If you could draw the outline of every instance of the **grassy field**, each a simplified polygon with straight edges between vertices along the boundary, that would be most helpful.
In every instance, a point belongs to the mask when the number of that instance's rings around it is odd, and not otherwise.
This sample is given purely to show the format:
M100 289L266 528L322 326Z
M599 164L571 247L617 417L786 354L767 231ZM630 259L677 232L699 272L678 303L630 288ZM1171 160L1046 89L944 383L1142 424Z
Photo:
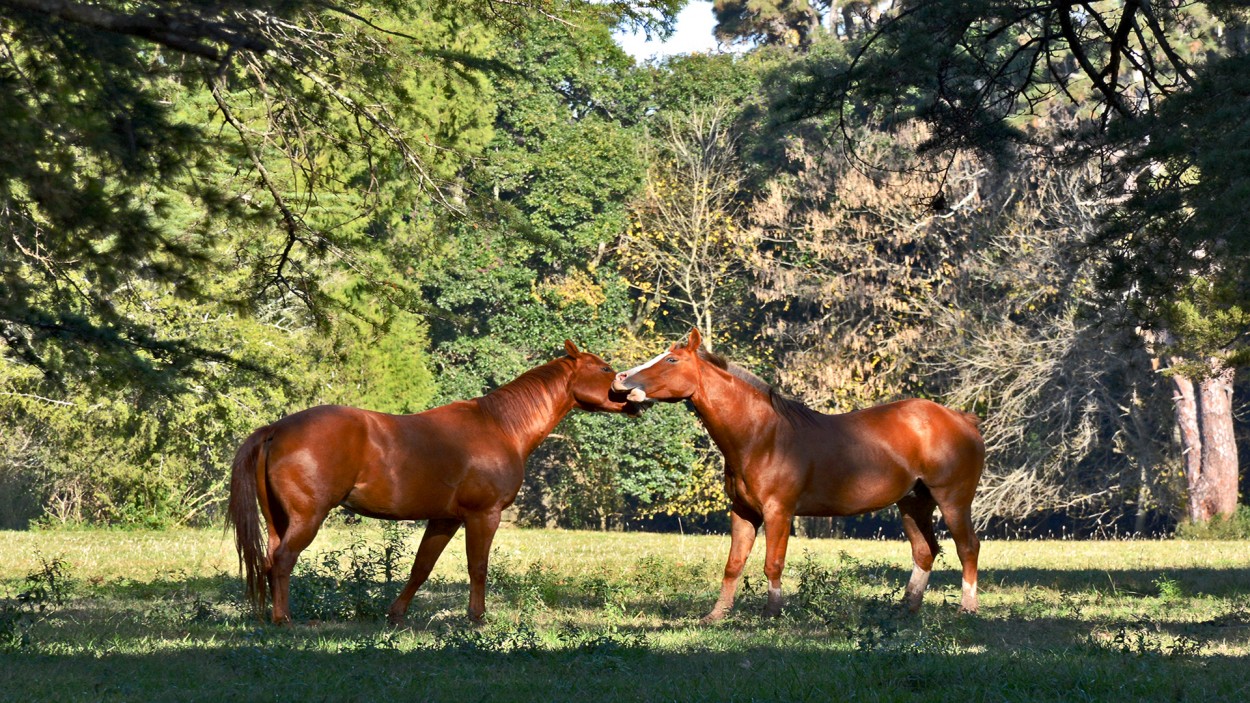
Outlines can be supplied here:
M407 629L387 629L382 615L406 573L419 532L367 525L324 530L302 561L293 586L296 626L265 626L242 612L233 546L220 530L149 532L0 532L0 700L319 700L474 701L549 700L727 701L930 700L936 701L1133 700L1240 701L1250 699L1250 545L1244 542L1147 541L1049 542L986 541L981 551L981 613L958 615L959 579L952 547L938 560L922 614L910 617L896 604L911 567L904 541L792 539L786 574L787 609L781 619L763 620L762 541L757 544L735 615L714 627L696 624L715 599L728 537L523 530L501 530L493 552L487 626L472 629L462 621L467 598L462 537L458 537L412 605Z

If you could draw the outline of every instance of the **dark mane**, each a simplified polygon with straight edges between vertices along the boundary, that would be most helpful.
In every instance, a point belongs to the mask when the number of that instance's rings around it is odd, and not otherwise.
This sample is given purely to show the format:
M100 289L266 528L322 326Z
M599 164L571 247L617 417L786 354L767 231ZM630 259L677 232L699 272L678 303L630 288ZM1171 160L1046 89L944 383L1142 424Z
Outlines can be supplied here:
M493 417L511 434L519 434L528 430L528 424L536 415L552 413L558 404L558 395L552 388L563 388L567 382L570 366L564 362L569 357L562 357L527 371L520 376L477 399L479 406Z
M763 380L743 367L729 361L721 355L700 348L698 352L699 358L726 371L735 377L747 383L762 393L766 394L773 409L793 426L814 423L822 414L799 401L785 396Z

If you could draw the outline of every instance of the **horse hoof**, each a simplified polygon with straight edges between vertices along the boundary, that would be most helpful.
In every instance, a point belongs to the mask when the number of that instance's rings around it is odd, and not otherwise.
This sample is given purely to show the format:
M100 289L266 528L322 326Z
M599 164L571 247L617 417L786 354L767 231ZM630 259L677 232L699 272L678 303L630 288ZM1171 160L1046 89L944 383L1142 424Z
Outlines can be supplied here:
M714 610L699 620L699 625L708 625L716 623L724 619L726 615L725 611L718 610Z

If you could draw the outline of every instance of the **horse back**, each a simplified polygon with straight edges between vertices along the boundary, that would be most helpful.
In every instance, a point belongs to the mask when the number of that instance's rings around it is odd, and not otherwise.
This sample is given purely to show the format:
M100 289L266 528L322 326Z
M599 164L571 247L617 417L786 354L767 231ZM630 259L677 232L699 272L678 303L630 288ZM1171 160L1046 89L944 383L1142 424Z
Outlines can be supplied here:
M869 410L880 410L875 425L904 459L910 471L931 488L965 483L974 488L980 477L984 462L984 442L979 430L980 419L975 414L958 411L928 400L910 399L888 404Z
M319 406L293 414L276 422L270 451L269 480L280 486L276 493L302 510L325 511L340 503L366 516L401 519L438 518L456 514L457 494L480 466L493 467L507 463L503 458L484 456L476 439L482 435L472 403L455 403L413 415L393 415L338 405Z
M821 418L820 422L804 429L804 436L795 438L793 445L801 448L799 464L807 474L798 496L798 514L847 515L871 511L893 504L922 480L929 487L974 490L981 473L984 457L984 446L976 426L963 414L927 400L911 399Z

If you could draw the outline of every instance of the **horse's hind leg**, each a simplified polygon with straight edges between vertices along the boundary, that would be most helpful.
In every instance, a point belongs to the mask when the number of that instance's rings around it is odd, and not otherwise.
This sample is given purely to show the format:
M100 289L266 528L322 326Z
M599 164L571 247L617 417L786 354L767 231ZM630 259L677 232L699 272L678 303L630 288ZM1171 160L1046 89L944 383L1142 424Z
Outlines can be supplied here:
M326 515L324 511L311 515L289 514L287 527L277 548L274 550L270 570L270 582L273 607L272 619L274 623L289 623L291 619L289 600L290 577L299 554L311 543Z
M486 512L470 515L465 519L467 556L470 581L470 596L467 616L475 623L480 622L485 612L485 596L489 551L500 521L500 510L496 508Z
M978 608L977 577L977 564L979 553L979 541L972 524L970 500L963 500L956 502L945 502L938 496L938 503L947 527L954 541L962 566L962 587L961 610L967 612L976 612Z
M393 627L402 624L406 612L415 593L427 579L442 552L463 522L454 518L449 519L433 519L429 521L416 555L409 580L402 591L388 610L388 621Z
M721 620L732 607L740 577L753 546L760 523L759 517L747 518L734 509L731 513L731 546L729 556L724 570L721 593L712 611L703 618L702 622L709 623Z
M939 545L934 531L933 514L936 502L923 484L918 483L915 490L896 503L901 515L904 531L911 545L914 566L911 577L907 585L903 601L911 612L916 612L920 609L935 557L939 550Z

